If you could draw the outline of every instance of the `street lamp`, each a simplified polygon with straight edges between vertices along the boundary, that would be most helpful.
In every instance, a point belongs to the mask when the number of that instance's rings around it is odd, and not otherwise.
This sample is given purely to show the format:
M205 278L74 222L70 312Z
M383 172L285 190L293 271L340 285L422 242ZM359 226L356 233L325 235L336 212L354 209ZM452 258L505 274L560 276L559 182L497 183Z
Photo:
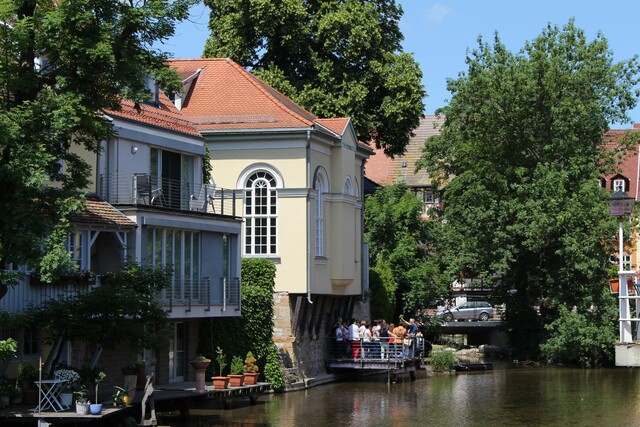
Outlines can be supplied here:
M633 209L634 199L625 192L621 191L617 191L607 199L609 203L611 215L618 217L619 255L619 292L620 342L631 342L632 340L629 299L627 283L627 276L635 274L633 271L625 271L623 262L624 252L623 220L625 216L630 215Z

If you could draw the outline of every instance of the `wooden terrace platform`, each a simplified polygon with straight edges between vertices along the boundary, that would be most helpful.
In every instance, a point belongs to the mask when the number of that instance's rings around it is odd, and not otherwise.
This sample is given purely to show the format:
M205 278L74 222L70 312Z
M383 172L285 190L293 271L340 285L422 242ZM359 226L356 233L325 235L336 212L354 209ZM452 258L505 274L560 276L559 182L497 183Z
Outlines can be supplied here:
M207 402L216 401L222 402L227 409L229 400L240 398L248 398L253 405L261 395L271 390L271 383L259 383L255 385L228 388L223 390L216 390L211 386L206 386L205 392L196 392L194 383L180 383L154 386L156 387L153 395L155 408L157 413L179 411L183 418L190 418L189 410L201 406L206 406ZM132 405L115 407L110 404L107 397L100 415L78 415L75 411L75 406L69 410L57 412L51 411L34 412L34 405L25 405L19 404L0 409L0 426L20 425L36 425L40 419L52 425L61 424L73 424L94 423L108 418L129 417L139 418L141 413L141 400L143 396L143 391L137 391Z

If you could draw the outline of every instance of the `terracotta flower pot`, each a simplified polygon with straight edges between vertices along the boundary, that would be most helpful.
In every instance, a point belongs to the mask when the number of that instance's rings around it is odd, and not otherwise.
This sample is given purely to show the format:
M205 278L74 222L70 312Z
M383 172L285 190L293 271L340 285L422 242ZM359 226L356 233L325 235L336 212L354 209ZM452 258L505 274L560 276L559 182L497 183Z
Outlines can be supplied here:
M609 281L610 289L611 293L615 294L619 293L619 279L617 278L615 279L610 279ZM634 294L634 289L633 280L630 278L628 278L627 281L628 294L630 295Z
M214 376L213 378L212 376L213 385L214 389L225 389L228 387L229 379L228 377Z
M241 387L243 384L244 375L240 374L233 374L228 376L229 378L229 386L234 387Z
M259 375L259 373L244 373L244 385L253 385L257 384L257 380Z

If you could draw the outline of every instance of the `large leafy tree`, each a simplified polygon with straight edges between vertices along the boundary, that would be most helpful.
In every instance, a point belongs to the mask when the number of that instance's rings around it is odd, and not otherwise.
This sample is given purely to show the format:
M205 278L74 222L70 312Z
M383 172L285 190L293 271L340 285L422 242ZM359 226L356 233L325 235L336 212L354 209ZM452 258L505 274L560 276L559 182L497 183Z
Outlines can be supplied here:
M391 155L402 153L409 140L412 130L417 127L424 107L422 98L426 95L421 83L422 72L412 56L402 51L399 24L403 9L393 0L277 0L204 0L211 9L209 26L211 33L204 50L205 57L227 57L251 69L265 81L320 117L348 116L352 118L360 138L373 141Z
M534 354L545 337L542 320L532 309L544 299L580 314L614 302L601 291L610 268L608 243L614 234L613 222L607 212L606 193L598 187L598 176L612 170L616 159L603 140L609 122L630 122L627 112L636 105L639 68L637 58L614 64L606 39L600 33L590 42L572 20L562 28L550 25L516 54L507 51L497 35L491 45L479 38L479 46L467 56L468 71L447 82L452 95L451 104L443 109L446 119L441 135L428 139L420 166L428 168L431 175L441 179L452 178L444 193L446 228L443 256L451 276L470 269L495 287L495 298L507 304L506 320L513 344ZM610 318L604 315L600 327L611 328ZM559 333L560 328L549 328L549 334ZM632 135L620 142L631 143Z
M175 22L188 17L188 8L195 0L2 0L0 6L0 182L0 266L5 262L28 264L43 260L45 269L55 270L55 264L65 260L55 248L59 248L69 224L66 218L83 207L75 193L89 186L89 165L73 151L76 145L97 153L99 141L109 136L109 125L99 112L105 109L118 109L123 96L139 102L149 97L144 78L150 75L169 87L177 87L178 77L165 66L166 55L154 48L154 44L173 35ZM49 243L42 245L42 238L50 235ZM52 232L57 226L62 232Z
M425 220L421 217L423 204L404 184L400 183L378 189L375 193L367 198L365 206L365 239L369 243L373 280L371 285L374 296L372 300L372 314L374 318L383 317L391 322L401 315L410 317L415 315L418 310L435 305L440 300L447 295L448 290L439 276L440 269L434 256L437 251L433 243L438 240L435 236L442 226L438 221Z

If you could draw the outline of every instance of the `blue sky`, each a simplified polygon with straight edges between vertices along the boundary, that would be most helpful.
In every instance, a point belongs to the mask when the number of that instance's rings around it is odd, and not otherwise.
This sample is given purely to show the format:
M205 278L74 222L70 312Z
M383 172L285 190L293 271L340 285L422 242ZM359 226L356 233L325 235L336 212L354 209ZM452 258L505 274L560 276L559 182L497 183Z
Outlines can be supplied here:
M403 45L405 51L413 53L423 72L423 80L428 96L425 100L425 114L431 114L438 108L446 105L450 95L446 88L446 78L454 78L462 71L466 71L465 60L467 48L476 48L478 35L490 41L496 31L507 48L513 52L519 51L526 41L534 39L550 23L563 27L572 16L577 26L585 31L588 40L592 40L599 30L607 39L615 61L622 61L640 53L640 0L615 0L608 2L589 0L539 0L531 1L509 0L455 0L439 1L417 0L397 0L405 11L400 25L405 38ZM202 4L193 8L190 21L179 25L176 36L168 41L163 48L177 58L200 58L208 32L208 11ZM633 121L640 123L640 107L636 107L630 114ZM613 128L625 128L631 125L612 124Z

